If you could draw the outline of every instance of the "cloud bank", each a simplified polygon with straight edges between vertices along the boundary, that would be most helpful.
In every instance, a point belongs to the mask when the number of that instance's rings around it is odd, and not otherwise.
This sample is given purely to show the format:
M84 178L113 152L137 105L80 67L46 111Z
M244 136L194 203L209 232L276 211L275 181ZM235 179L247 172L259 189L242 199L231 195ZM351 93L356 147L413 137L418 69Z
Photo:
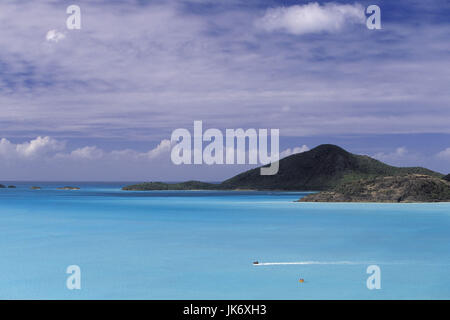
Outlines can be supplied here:
M155 155L149 149L167 138L175 128L190 128L194 120L200 119L212 128L280 128L281 139L297 139L283 145L283 149L300 144L315 145L332 141L334 137L376 137L380 135L440 134L441 141L435 141L431 156L448 146L450 109L448 36L450 24L446 17L450 11L450 4L447 0L423 1L381 1L383 30L370 31L360 22L358 5L326 2L280 7L278 1L132 1L78 0L82 19L81 30L66 30L66 6L54 0L31 1L0 1L0 47L0 120L3 136L10 141L32 141L36 136L49 137L75 147L56 152L87 165L97 159L146 159ZM381 137L371 145L365 144L364 152L391 154ZM0 174L21 174L28 166L5 169ZM424 153L425 143L411 148L409 143L398 142L410 150ZM26 153L10 146L18 159L27 159ZM107 166L93 168L89 173L104 172ZM105 177L121 172L116 166ZM441 160L440 168L449 168L448 161ZM40 152L51 154L55 152L41 147ZM173 170L165 171L159 167L157 171L170 175ZM81 170L74 166L73 177ZM1 148L9 148L5 140ZM30 178L36 173L28 172Z
M30 1L0 3L1 26L0 31L0 62L4 67L0 73L0 118L3 134L9 138L17 138L47 135L64 139L83 138L95 140L99 138L160 141L176 128L189 126L194 119L201 119L216 128L236 127L281 128L281 136L291 136L348 134L450 132L446 119L450 116L448 83L450 79L447 69L449 54L445 47L450 29L449 23L432 24L412 28L383 19L384 30L372 32L358 22L359 6L327 3L268 9L264 6L228 7L222 2L221 10L191 10L189 5L171 1L139 5L135 2L78 1L82 11L82 28L75 31L65 29L65 8L44 0L37 3ZM63 30L66 35L63 41L48 41L44 38L48 30ZM266 17L265 27L283 32L262 32L254 23ZM304 39L294 34L300 32L315 32L324 29L320 36ZM297 19L299 13L312 19ZM341 32L327 32L341 28Z
M47 136L45 137L38 137L28 142L17 144L11 143L8 139L2 138L0 141L0 157L8 159L13 159L17 158L24 159L33 159L37 157L44 156L60 150L64 149L65 143L51 138Z
M141 159L148 160L156 159L160 156L170 151L171 145L170 140L162 140L156 147L145 152L140 152L129 149L114 150L109 152L95 146L87 146L67 151L66 142L55 139L48 136L36 138L22 143L13 143L5 138L0 138L0 159L7 160L16 160L31 161L47 159L86 160L114 159L119 160Z

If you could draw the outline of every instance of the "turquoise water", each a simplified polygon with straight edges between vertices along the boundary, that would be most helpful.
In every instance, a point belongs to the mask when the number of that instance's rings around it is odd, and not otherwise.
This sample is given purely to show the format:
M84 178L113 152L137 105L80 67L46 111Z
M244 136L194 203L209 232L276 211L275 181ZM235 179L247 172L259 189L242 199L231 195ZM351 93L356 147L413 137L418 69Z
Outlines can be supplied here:
M432 204L368 204L294 203L303 193L251 192L204 192L200 191L168 192L121 192L119 183L15 183L18 189L0 189L0 298L7 299L376 299L450 299L450 203ZM81 290L67 290L66 285L66 267L77 264L81 269ZM374 264L381 268L381 290L367 290L367 266ZM311 264L253 266L255 260L265 263L276 262L315 262ZM60 191L55 186L80 185L80 191ZM43 186L42 190L28 190L31 185Z

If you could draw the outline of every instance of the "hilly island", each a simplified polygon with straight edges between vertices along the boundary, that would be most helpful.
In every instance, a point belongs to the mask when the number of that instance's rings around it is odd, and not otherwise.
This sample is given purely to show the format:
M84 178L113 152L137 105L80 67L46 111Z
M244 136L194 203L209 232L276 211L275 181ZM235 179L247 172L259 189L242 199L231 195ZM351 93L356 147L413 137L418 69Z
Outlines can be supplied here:
M176 183L150 182L126 186L121 189L126 190L138 191L159 190L250 190L307 191L323 191L303 198L299 201L341 201L352 202L357 201L380 202L392 202L415 201L420 202L443 201L450 201L450 183L443 174L421 167L393 167L368 156L353 154L335 145L325 144L306 152L295 154L279 160L279 172L275 175L260 175L260 168L251 169L235 176L218 184L195 181Z

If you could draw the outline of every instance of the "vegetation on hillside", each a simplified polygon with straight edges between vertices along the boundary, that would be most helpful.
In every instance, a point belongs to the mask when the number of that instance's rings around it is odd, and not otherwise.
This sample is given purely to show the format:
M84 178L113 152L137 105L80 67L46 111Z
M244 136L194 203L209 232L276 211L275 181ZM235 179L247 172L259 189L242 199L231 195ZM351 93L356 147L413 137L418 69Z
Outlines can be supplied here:
M315 194L311 194L299 200L301 202L450 202L450 182L439 178L426 175L410 174L409 175L380 177L368 179L363 179L342 184L329 191L325 191Z

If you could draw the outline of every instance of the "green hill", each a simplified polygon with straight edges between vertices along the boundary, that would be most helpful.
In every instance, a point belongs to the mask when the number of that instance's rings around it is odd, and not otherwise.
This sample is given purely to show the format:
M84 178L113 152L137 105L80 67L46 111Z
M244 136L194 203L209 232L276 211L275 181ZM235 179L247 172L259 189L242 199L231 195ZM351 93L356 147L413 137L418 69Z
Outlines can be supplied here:
M418 167L402 168L390 166L370 157L352 154L337 146L333 145L321 145L307 152L292 155L280 160L279 169L278 174L271 176L261 176L259 169L250 170L223 182L222 186L228 189L234 189L238 188L249 189L269 190L273 189L286 190L326 190L334 187L344 182L380 176L388 176L410 174L414 173L430 175L440 177L443 175L427 169Z
M272 176L267 176L260 175L260 167L242 173L219 184L213 184L195 181L171 184L159 182L151 182L123 187L123 190L191 190L195 189L212 190L230 190L241 189L264 190L295 190L304 191L311 190L315 191L328 190L342 183L368 178L373 178L381 176L391 176L411 174L423 174L441 178L442 174L420 167L413 167L403 168L390 166L367 156L352 154L337 146L328 144L319 146L309 151L284 158L279 161L279 170L277 174Z

